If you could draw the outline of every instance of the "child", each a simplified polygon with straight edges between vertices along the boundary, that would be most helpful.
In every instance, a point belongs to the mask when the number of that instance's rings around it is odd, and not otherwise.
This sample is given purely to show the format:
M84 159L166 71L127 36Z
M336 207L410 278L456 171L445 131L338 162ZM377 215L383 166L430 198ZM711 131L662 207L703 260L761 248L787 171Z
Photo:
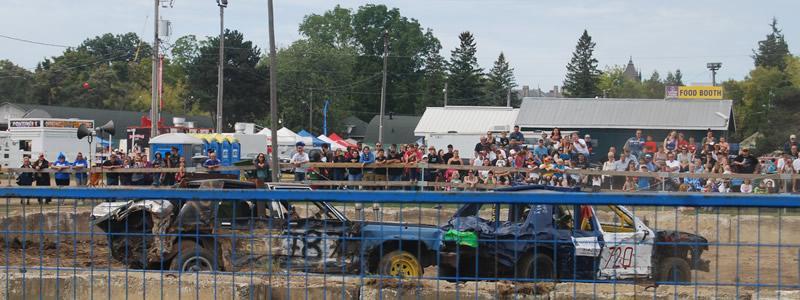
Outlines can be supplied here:
M742 193L746 193L748 194L753 192L753 187L751 183L750 179L744 179L743 183L740 187L741 194Z

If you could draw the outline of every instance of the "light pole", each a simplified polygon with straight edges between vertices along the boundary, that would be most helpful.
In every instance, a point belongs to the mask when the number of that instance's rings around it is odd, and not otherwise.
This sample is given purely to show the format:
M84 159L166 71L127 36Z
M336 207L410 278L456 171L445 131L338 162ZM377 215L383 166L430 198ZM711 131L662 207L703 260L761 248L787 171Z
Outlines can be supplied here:
M155 5L154 20L154 38L153 45L152 68L152 92L150 117L151 123L150 138L152 139L158 135L158 123L159 115L158 111L159 107L158 96L159 98L158 83L158 75L159 53L159 8L160 0L154 0Z
M715 62L711 63L707 63L707 67L712 73L712 85L715 86L716 86L716 71L720 69L722 64L723 63L718 62Z
M274 17L273 8L273 0L268 0L268 16L270 59L269 77L270 83L270 107L271 141L272 154L271 157L271 170L272 182L278 182L280 173L278 153L278 136L277 138L278 123L277 80L276 75L277 61L275 45Z
M381 93L380 113L379 120L379 125L378 142L383 143L383 121L385 110L386 92L387 74L388 52L388 30L385 30L383 35L384 41L383 64L383 75Z
M217 116L216 125L216 132L221 133L223 129L223 90L224 61L224 8L226 8L228 4L228 0L217 0L220 11L220 23L219 46L218 73L218 84L217 99L216 112Z

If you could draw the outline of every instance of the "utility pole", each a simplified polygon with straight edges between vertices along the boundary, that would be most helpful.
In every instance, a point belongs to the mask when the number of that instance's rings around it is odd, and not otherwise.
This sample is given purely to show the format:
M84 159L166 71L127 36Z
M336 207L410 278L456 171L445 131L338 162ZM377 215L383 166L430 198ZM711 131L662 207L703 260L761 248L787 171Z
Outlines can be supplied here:
M160 0L154 0L154 34L152 62L152 85L151 83L152 92L150 117L151 121L151 126L150 137L151 139L158 136L159 104L158 100L159 98L158 75L159 53L159 8Z
M216 133L222 133L223 129L223 91L224 85L223 81L224 71L224 10L227 6L228 2L227 0L217 0L220 11L220 23L219 46L218 71L218 85L216 109Z
M384 41L383 64L383 76L381 92L380 114L379 119L379 127L378 142L383 143L383 121L385 110L386 93L387 75L388 51L388 30L385 30L383 35Z
M310 93L309 104L309 131L313 131L313 124L312 120L313 116L313 89L309 89Z
M271 172L272 182L279 182L280 168L278 154L278 143L277 128L278 124L277 81L276 75L277 61L275 45L274 17L273 8L273 0L268 0L268 16L270 59L269 80L270 78L270 108L271 146L272 150L271 157Z
M446 107L447 106L448 98L448 82L445 82L443 91L444 97L444 105L442 106Z
M507 107L511 107L511 90L510 88L507 92Z

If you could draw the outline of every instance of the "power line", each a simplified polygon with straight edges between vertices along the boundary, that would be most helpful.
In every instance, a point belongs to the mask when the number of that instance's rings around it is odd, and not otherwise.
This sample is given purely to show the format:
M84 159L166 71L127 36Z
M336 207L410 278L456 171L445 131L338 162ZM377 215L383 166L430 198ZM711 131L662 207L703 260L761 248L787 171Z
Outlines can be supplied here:
M63 45L51 43L42 42L34 41L26 39L0 34L0 37L4 38L21 42L39 45L55 47L66 48L70 48L70 46Z

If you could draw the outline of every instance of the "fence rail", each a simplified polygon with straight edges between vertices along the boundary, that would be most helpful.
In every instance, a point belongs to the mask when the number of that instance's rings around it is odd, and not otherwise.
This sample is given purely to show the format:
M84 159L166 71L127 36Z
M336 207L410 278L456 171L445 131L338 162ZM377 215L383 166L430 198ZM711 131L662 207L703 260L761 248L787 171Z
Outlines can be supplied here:
M683 298L796 298L800 293L800 233L800 196L787 194L747 195L680 193L579 193L551 187L525 186L490 192L416 192L398 191L308 190L298 185L276 185L270 190L229 188L211 185L209 189L47 188L14 187L0 188L5 203L0 245L2 298L26 298L224 298L376 299L405 297L424 298L617 298L624 297ZM24 206L15 204L19 198L54 198L55 205Z

